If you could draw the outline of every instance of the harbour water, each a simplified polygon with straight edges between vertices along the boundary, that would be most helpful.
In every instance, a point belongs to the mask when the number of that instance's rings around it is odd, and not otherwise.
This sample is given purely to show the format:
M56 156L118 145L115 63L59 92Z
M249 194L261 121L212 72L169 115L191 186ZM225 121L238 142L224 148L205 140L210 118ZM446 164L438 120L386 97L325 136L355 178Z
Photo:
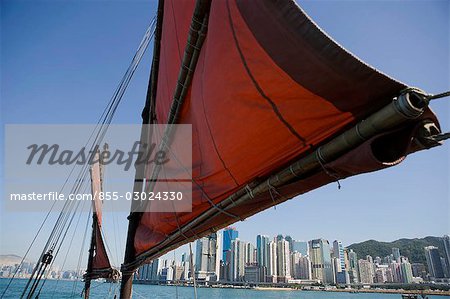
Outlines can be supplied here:
M401 299L401 294L360 293L345 293L327 292L284 290L265 290L243 289L205 288L197 288L198 298L203 299L249 298L268 299L356 299ZM152 298L173 299L177 298L182 299L194 298L194 289L190 287L160 286L152 285L134 285L133 290L133 298ZM54 298L58 299L71 298L81 298L83 282L47 280L39 296L39 299L45 299ZM119 298L118 291L120 285L100 282L93 282L91 289L91 299L110 298L114 298L115 293ZM12 283L4 297L5 298L19 298L27 280L23 279L15 279ZM10 279L0 279L0 294L2 293ZM450 296L428 296L429 299L450 298Z

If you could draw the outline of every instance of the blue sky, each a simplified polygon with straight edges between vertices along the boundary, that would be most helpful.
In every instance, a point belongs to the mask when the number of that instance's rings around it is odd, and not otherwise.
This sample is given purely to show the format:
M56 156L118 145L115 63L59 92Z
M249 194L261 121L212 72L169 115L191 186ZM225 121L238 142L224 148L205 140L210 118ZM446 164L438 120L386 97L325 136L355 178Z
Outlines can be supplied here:
M10 123L44 124L95 123L119 82L155 12L156 1L1 1L1 115L2 125ZM375 173L362 175L341 181L342 187L339 191L336 184L331 184L268 210L235 225L240 232L241 239L255 242L256 234L261 233L273 236L279 233L286 234L302 240L323 237L330 240L339 239L345 244L371 239L388 241L403 237L419 237L448 234L450 230L449 183L449 149L448 145L412 155L399 166ZM363 60L396 79L433 93L449 90L449 47L450 9L448 1L299 1L300 5L331 37ZM40 213L10 213L1 208L0 232L1 238L0 254L23 254L44 215ZM140 123L140 113L144 103L150 64L151 51L147 51L114 119L114 123ZM112 251L118 251L115 264L121 260L126 231L125 213L117 213L111 217L105 216L105 232ZM444 130L450 130L450 114L449 101L444 99L432 104ZM69 263L69 267L77 262L74 257ZM3 129L1 134L3 147Z

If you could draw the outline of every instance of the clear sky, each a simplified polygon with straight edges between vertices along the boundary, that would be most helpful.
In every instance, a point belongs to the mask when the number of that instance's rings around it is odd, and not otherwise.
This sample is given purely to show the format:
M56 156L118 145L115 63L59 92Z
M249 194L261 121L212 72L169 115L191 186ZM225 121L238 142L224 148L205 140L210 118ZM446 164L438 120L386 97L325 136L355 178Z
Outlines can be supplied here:
M116 87L155 12L157 1L1 1L1 115L2 125L10 123L42 124L95 123ZM235 225L239 230L241 239L254 242L257 234L289 234L296 239L305 240L322 237L332 240L341 239L345 245L369 239L389 241L404 237L441 236L450 232L449 179L449 144L442 147L412 155L399 166L374 173L362 175L341 181L342 187L339 191L336 184L331 184L261 213ZM417 86L432 94L450 89L449 78L449 31L450 1L300 1L300 5L331 37L363 60L389 75L412 86ZM0 229L1 237L0 254L23 254L43 218L44 213L10 213L1 207ZM144 104L152 51L148 51L133 80L114 119L114 123L140 123L140 113ZM109 218L106 214L104 226L109 246L114 253L113 263L118 265L122 258L127 225L124 213L114 213ZM444 130L450 131L450 101L444 99L432 104L441 121ZM70 257L66 268L76 265L77 253ZM43 239L30 256L36 256ZM3 150L3 129L1 145ZM3 153L0 160L3 166Z

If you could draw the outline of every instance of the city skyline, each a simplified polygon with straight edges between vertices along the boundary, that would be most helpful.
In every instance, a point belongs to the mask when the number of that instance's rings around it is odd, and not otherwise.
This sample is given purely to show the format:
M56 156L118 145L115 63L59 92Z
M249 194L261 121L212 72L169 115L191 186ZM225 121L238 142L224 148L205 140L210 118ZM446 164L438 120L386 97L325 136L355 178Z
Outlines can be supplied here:
M112 3L105 6L94 3L73 4L15 3L2 11L3 44L2 71L11 75L2 79L2 125L9 123L95 123L104 103L108 99L150 19L155 7L154 3L134 2L130 4ZM317 238L333 240L333 236L348 244L370 239L389 241L405 237L411 238L429 235L443 235L449 232L448 173L449 146L443 146L411 157L394 168L341 181L342 189L333 183L235 224L242 240L249 240L258 233L274 236L279 233L291 233L294 239L311 240ZM448 2L411 2L407 5L395 2L361 4L352 2L324 3L300 1L301 6L327 33L360 58L390 75L413 86L420 86L432 94L448 89ZM45 213L10 213L1 206L1 253L24 254ZM151 55L146 55L127 94L127 100L114 121L120 123L138 123L145 96ZM126 230L126 213L105 214L104 230L110 245L118 243L117 256L112 257L116 266L121 264ZM448 100L434 103L433 108L439 116L448 115ZM30 42L38 45L40 50L31 54L26 51ZM36 258L44 240L37 243L31 257ZM346 225L335 225L343 222L339 215L342 211L348 215ZM449 117L442 117L442 128L449 128ZM410 40L417 40L416 46L403 50ZM115 22L119 14L124 21L125 27ZM117 232L113 229L116 219L120 219ZM44 228L42 235L46 236L50 230ZM102 54L93 57L92 50ZM68 20L77 20L78 27ZM102 36L103 40L97 40L94 36ZM54 44L59 44L62 48L55 49ZM59 68L65 60L65 69ZM68 263L76 264L75 258ZM51 215L50 222L57 216ZM76 116L69 119L68 114Z
M402 283L406 284L428 282L450 283L450 258L445 250L444 257L440 256L438 248L434 246L423 246L423 253L426 257L426 264L421 263L404 256L399 248L391 247L391 254L384 256L358 256L358 253L343 246L341 241L335 239L332 243L324 239L316 239L307 241L307 251L303 254L294 248L304 242L293 239L288 235L278 235L271 237L264 235L257 235L255 239L256 243L242 241L237 237L231 240L231 247L225 256L226 260L222 260L222 249L228 241L220 235L228 233L224 230L196 240L195 265L195 279L204 282L212 282L231 283L235 282L260 283L294 283L307 284L320 283L326 285L330 285ZM176 259L168 259L160 258L140 268L135 276L136 281L160 281L193 280L189 265L189 259L182 258L181 262ZM445 248L450 237L446 235L441 238L442 244ZM178 276L175 269L180 269ZM229 229L237 233L235 228ZM166 276L169 271L172 276ZM158 265L164 264L163 269Z
M271 267L270 256L270 249L266 249L272 246L275 251L271 254L280 255L280 242L286 242L284 248L291 253L295 252L303 256L317 255L323 257L328 252L338 258L343 258L345 249L349 255L348 260L349 266L342 259L339 263L332 265L336 269L344 269L348 266L353 269L358 263L358 260L352 261L352 257L353 249L347 249L356 244L349 244L344 246L342 242L333 238L332 242L320 237L310 240L297 240L288 235L278 234L271 236L259 234L254 237L254 241L242 240L238 238L240 232L234 227L227 227L227 228L201 238L193 242L193 257L195 265L195 271L208 275L212 273L219 273L218 262L232 258L232 252L237 250L245 253L245 258L238 262L244 265L251 264L256 264ZM445 265L450 265L450 255L447 249L450 241L450 236L446 235L442 237L432 237L442 239L442 247L445 254L441 257L437 247L432 245L424 247L423 253L430 265L436 262L436 256L443 260ZM162 256L159 260L174 260L189 261L189 255L186 245L181 249L177 249L178 253L175 256L173 251ZM231 230L235 232L235 236L231 241L231 247L226 255L223 249L227 241L224 237L227 230ZM402 256L398 247L392 247L392 259L400 264ZM63 271L71 272L82 271L85 265L81 265L81 269L73 269L69 267L62 268L56 263L53 268ZM321 268L330 268L332 264L331 260L324 261L319 259L321 264L326 264L329 266ZM280 264L274 263L274 272L279 276ZM450 269L438 268L437 273L444 273ZM27 259L25 264L32 264L36 262L28 259ZM260 239L264 239L266 242L261 242L262 246L257 245ZM266 250L266 258L260 259L260 256L264 256L264 250ZM252 257L249 257L251 251L255 251ZM289 258L284 264L290 264ZM314 253L315 248L318 248L318 252ZM20 256L10 253L20 259ZM212 255L217 257L212 260ZM268 269L269 277L271 270ZM336 274L337 281L339 275ZM378 257L371 257L374 259Z

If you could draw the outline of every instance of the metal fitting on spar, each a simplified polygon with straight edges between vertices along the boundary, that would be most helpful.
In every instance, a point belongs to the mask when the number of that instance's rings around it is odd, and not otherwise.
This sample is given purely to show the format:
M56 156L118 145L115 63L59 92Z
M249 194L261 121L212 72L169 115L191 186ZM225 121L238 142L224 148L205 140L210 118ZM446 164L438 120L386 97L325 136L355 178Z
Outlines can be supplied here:
M395 110L406 118L409 119L414 119L418 117L424 113L425 109L428 105L429 101L428 96L422 90L415 88L409 88L400 94L393 102Z

